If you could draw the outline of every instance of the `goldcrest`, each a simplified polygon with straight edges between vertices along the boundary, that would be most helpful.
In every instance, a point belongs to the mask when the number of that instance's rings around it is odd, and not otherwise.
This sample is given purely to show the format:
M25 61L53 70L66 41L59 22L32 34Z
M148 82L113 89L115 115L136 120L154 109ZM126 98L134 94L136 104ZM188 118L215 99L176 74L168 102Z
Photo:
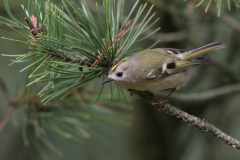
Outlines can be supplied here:
M192 67L207 63L200 61L206 59L206 57L202 55L208 52L226 47L226 45L222 41L218 41L190 51L186 51L177 49L164 48L150 49L142 51L132 56L123 59L111 68L109 72L108 77L102 84L113 81L117 86L128 89L132 89L141 91L150 90L162 90L172 88L177 89L185 85L189 78L189 74L188 70Z

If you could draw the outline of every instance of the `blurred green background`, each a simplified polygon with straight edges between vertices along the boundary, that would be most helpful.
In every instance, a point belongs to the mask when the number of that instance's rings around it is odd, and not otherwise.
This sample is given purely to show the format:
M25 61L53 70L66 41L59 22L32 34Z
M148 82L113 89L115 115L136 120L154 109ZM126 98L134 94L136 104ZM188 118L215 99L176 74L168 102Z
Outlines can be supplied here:
M133 110L128 110L132 117L127 123L131 124L130 127L116 126L112 128L118 135L116 136L102 135L111 142L106 149L95 143L91 139L87 140L78 148L70 146L60 138L52 136L51 139L64 154L63 159L109 160L117 159L138 160L155 160L159 159L174 160L233 160L240 159L240 152L227 145L207 132L203 132L173 117L157 111L156 107L149 104L136 96L127 99L133 107ZM208 60L210 64L197 67L191 69L191 77L186 86L172 94L196 95L196 99L199 98L196 93L203 93L216 88L225 87L239 83L240 65L240 27L239 14L232 0L231 5L231 11L228 10L227 2L223 1L221 9L221 17L217 16L218 12L215 1L211 4L207 13L205 13L206 2L197 8L195 6L199 1L190 0L186 1L182 0L177 1L173 0L141 0L140 4L147 2L154 5L155 16L161 19L153 28L161 27L160 31L146 40L138 46L144 49L150 46L159 39L162 41L154 48L162 47L179 48L189 50L202 46L209 43L222 40L227 44L226 48L207 54ZM204 100L195 103L187 99L176 101L169 99L169 103L191 114L206 120L236 139L240 139L240 97L240 90L233 93L229 93L221 97L210 99L205 104ZM21 123L16 128L16 124L10 121L0 134L0 160L7 160L11 159L20 160L37 160L41 158L33 146L25 147L22 140L21 129ZM27 74L18 72L27 65L25 63L8 66L10 58L0 56L0 76L4 81L12 99L16 97L17 89L15 87L17 83L24 84L24 78ZM29 51L25 45L7 40L0 39L0 54L23 54ZM25 16L20 6L22 0L15 1L11 0L9 3L13 14L20 21L25 24L24 18ZM0 24L0 36L17 39L23 39L18 34L5 25ZM4 118L11 109L5 100L2 90L0 92L0 121ZM0 3L0 12L1 16L8 17L2 0ZM125 9L128 13L136 1L127 0ZM92 12L96 12L95 1L86 1ZM45 149L49 159L60 159L53 153ZM157 91L156 94L163 95L167 95L168 91ZM93 129L96 134L102 134L101 128ZM26 35L30 33L24 29L20 31ZM92 84L100 85L101 79ZM61 5L58 0L54 2ZM101 6L103 1L98 1ZM127 91L127 97L130 97Z

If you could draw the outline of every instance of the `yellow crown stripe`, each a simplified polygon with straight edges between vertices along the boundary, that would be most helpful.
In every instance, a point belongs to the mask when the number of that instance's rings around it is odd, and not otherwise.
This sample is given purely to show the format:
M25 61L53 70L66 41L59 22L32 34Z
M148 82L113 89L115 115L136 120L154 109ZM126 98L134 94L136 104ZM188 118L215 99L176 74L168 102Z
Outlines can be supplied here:
M111 70L114 71L119 64L129 59L130 58L125 58L123 59L114 66L113 66Z

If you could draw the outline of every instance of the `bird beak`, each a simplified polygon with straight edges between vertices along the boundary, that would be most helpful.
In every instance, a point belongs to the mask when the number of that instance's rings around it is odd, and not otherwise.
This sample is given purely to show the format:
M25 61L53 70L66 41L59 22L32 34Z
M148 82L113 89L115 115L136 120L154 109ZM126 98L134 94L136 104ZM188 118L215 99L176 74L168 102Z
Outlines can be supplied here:
M101 83L102 84L107 83L113 81L113 79L109 78L106 79L106 80Z

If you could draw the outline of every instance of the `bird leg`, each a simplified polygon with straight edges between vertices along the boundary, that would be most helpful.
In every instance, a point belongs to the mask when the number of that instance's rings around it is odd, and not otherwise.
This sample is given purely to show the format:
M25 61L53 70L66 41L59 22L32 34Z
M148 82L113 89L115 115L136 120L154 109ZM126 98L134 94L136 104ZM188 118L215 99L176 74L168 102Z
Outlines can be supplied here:
M170 95L177 89L175 87L164 99L159 102L155 102L154 104L152 101L152 105L158 105L158 109L160 112L163 104L168 102L168 100L167 100Z

